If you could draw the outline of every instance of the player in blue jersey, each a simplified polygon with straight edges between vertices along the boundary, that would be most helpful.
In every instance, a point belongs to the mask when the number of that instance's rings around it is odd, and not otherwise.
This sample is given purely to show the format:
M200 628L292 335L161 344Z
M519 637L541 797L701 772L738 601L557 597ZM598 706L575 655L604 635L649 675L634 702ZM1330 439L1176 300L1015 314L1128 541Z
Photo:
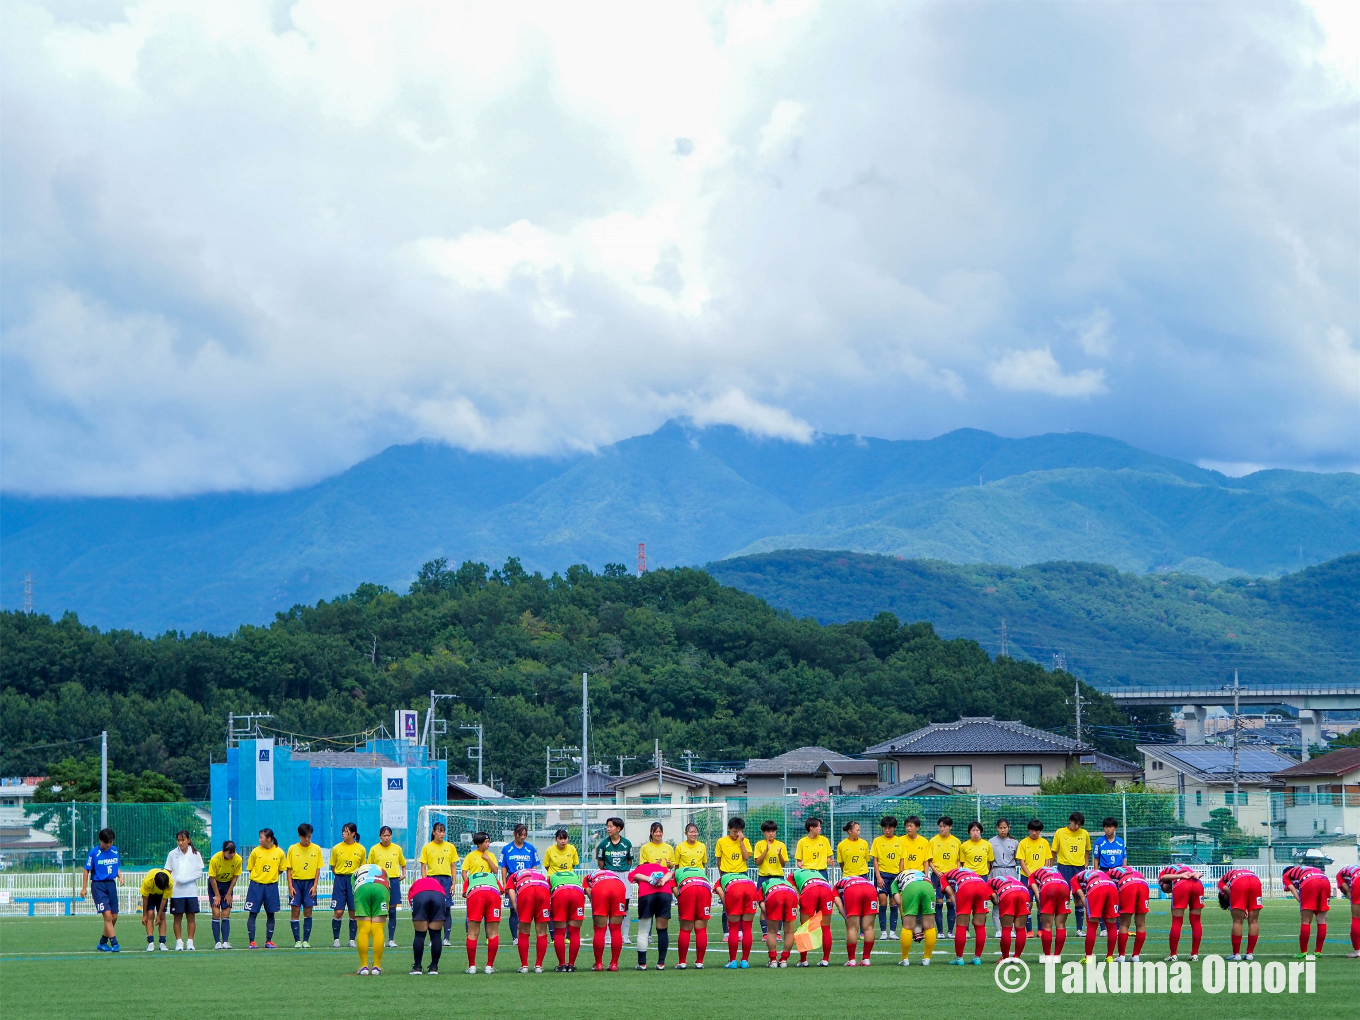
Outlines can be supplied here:
M97 949L101 952L119 952L121 948L117 940L115 929L119 908L118 886L124 884L120 871L120 857L118 849L114 844L115 835L113 829L105 828L98 833L98 846L89 850L82 880L81 899L89 892L92 896L96 910L103 918L103 931Z
M500 858L502 886L510 888L510 876L527 869L540 867L541 863L540 855L536 847L527 841L527 827L522 823L518 823L513 827L512 842L502 848ZM509 923L512 941L518 941L519 925L518 913L512 902L509 914Z
M1125 840L1117 835L1118 821L1112 817L1107 817L1102 821L1103 835L1092 842L1092 862L1095 867L1107 873L1116 868L1125 866L1127 862L1127 849ZM1103 920L1100 925L1105 928Z

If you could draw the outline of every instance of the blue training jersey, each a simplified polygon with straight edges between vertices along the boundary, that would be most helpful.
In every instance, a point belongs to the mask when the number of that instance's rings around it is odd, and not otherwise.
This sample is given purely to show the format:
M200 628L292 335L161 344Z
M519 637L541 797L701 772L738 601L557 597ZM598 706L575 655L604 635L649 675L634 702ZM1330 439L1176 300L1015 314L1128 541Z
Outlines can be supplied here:
M1125 840L1118 836L1108 839L1102 835L1093 842L1092 847L1095 862L1100 869L1105 870L1126 864L1127 852Z
M522 847L516 846L513 842L505 845L500 852L501 864L509 874L515 874L525 869L539 866L541 862L539 853L534 845L526 841Z
M119 876L120 857L118 848L114 845L106 850L99 846L90 849L84 869L89 872L92 880L96 881L112 879Z

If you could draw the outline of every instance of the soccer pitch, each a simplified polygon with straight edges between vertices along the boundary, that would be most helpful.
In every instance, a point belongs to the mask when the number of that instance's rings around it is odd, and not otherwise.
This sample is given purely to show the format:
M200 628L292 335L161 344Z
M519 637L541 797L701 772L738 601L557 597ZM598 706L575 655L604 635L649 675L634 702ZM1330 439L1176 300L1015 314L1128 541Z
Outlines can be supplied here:
M0 1007L6 1020L41 1018L132 1020L161 1016L334 1018L344 1016L418 1017L425 1014L586 1018L618 1013L678 1017L784 1016L894 1018L939 1014L954 1018L1051 1015L1054 1006L1104 1018L1317 1017L1355 1016L1360 986L1360 960L1347 959L1349 919L1347 904L1335 902L1324 955L1317 962L1315 995L1208 993L1202 989L1199 965L1192 965L1195 986L1191 994L1077 996L1045 993L1036 938L1025 949L1033 977L1025 991L1007 995L993 981L995 943L990 936L985 967L951 967L952 943L939 942L932 967L919 968L920 945L913 947L913 967L899 969L897 943L881 943L870 970L845 968L839 930L832 968L766 970L763 945L757 941L750 971L725 971L726 951L715 919L705 970L675 971L674 933L666 972L635 972L633 948L626 946L619 973L594 974L588 933L574 974L554 974L551 947L544 975L518 975L518 955L505 926L496 975L466 976L461 921L455 920L455 944L445 950L439 977L409 977L411 929L405 918L397 934L402 946L387 951L383 976L358 978L356 953L349 949L295 950L283 916L281 949L148 954L135 915L120 918L121 955L95 953L100 926L96 918L7 918L0 921ZM1263 912L1258 961L1292 960L1297 950L1298 911L1290 902L1271 901ZM1203 953L1229 954L1228 916L1216 908L1206 909ZM1166 953L1168 919L1164 904L1154 903L1144 959L1161 959ZM244 918L237 913L232 931L244 933ZM329 944L328 917L317 925ZM1188 958L1188 925L1181 958ZM205 915L199 931L211 937ZM1069 939L1065 959L1075 959Z

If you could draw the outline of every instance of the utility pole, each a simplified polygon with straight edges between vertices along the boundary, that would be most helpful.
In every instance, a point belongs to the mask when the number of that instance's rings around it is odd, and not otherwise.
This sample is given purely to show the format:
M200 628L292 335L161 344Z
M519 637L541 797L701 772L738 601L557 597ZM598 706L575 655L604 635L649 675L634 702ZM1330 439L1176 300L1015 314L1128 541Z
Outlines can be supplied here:
M483 724L479 722L474 724L465 724L460 726L460 730L476 732L477 738L476 753L475 758L478 763L477 780L478 784L482 784L483 778ZM467 756L469 760L474 758L472 747L467 747Z
M659 739L656 739L654 745L654 760L657 770L657 796L659 801L662 794L662 773L663 761L659 746Z
M1076 740L1079 745L1082 741L1082 710L1083 704L1088 703L1080 691L1080 681L1074 679L1074 695L1067 703L1075 706L1075 728Z
M101 787L100 826L101 830L107 827L108 777L107 731L101 731Z
M618 760L620 769L619 776L623 777L625 773L625 763L628 762L635 761L637 757L620 754L616 756Z
M1001 644L1000 657L1009 657L1008 638L1007 624L1005 618L1001 622Z
M447 734L447 720L435 719L436 704L437 700L452 699L458 699L460 696L449 694L437 694L433 689L429 693L430 701L426 719L425 732L422 737L422 744L428 741L429 749L429 762L433 764L436 752L436 735Z
M687 748L681 755L684 759L686 764L686 771L693 772L693 762L696 757L697 759L697 753Z

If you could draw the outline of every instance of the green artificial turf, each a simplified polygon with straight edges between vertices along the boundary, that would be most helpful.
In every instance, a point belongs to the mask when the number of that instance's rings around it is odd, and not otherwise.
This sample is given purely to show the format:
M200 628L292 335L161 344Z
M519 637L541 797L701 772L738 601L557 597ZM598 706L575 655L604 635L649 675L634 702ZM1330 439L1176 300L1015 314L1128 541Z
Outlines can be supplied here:
M445 950L439 977L410 977L410 925L404 918L397 934L401 947L388 950L382 977L356 977L357 956L352 949L329 949L329 917L319 915L315 933L326 948L294 950L285 914L280 917L278 950L148 954L136 918L124 915L119 925L124 951L117 955L94 952L101 924L94 918L6 918L0 921L0 1010L6 1020L29 1018L136 1020L156 1016L329 1018L360 1015L408 1018L425 1015L596 1018L603 1014L665 1015L675 1017L804 1017L903 1018L929 1011L955 1018L1037 1015L1061 1004L1103 1018L1309 1017L1355 1016L1360 989L1360 960L1347 959L1349 909L1336 902L1314 995L1213 995L1201 990L1199 965L1194 966L1194 992L1186 995L1045 995L1036 938L1025 949L1034 976L1025 992L1005 994L994 985L991 940L985 967L946 967L953 946L940 940L932 967L896 968L897 945L882 943L871 970L845 969L839 923L833 967L768 971L759 941L749 971L725 971L726 952L715 920L705 970L675 971L675 930L667 972L635 972L635 952L626 947L619 974L594 974L588 931L575 974L554 974L550 947L547 974L522 976L506 927L496 975L466 976L461 921L455 921L455 944ZM1263 914L1258 960L1291 960L1297 951L1297 909L1287 902L1269 902ZM1203 953L1229 953L1227 914L1206 909ZM1155 903L1143 959L1162 959L1167 948L1165 904ZM232 934L237 945L245 945L244 916L236 914ZM211 945L211 929L204 914L198 943ZM1189 950L1188 924L1182 942L1182 959ZM1074 940L1068 940L1066 959L1073 959Z

